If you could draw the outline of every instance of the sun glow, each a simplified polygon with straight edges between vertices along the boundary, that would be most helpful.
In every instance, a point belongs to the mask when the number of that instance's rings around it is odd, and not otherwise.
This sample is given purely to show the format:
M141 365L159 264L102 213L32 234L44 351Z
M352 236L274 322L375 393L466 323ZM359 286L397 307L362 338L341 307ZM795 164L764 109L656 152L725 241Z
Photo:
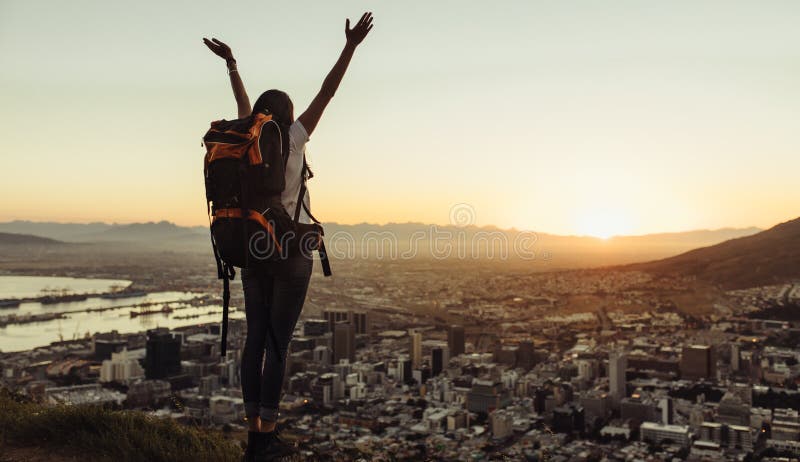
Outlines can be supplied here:
M593 207L582 212L578 218L577 223L578 234L608 239L614 236L631 234L632 230L632 226L629 214L623 210L605 207Z

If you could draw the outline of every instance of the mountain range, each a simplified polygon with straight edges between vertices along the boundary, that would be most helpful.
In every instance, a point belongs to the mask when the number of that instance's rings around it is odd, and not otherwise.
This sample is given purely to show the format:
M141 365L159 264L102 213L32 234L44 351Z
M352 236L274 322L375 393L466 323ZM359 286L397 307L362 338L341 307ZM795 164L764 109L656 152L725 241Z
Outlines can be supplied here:
M759 228L731 228L630 236L618 236L607 239L585 236L567 236L492 227L475 227L442 226L420 223L391 223L383 225L364 223L352 225L325 223L326 239L338 248L348 248L355 255L377 255L379 248L386 256L393 252L406 253L413 249L415 257L429 257L439 252L441 243L449 245L454 256L461 245L462 251L480 256L497 255L507 252L508 258L513 260L520 255L514 252L515 243L524 241L535 254L537 259L549 268L571 268L583 266L602 266L638 262L668 257L696 248L715 244L734 238L751 235L759 232ZM71 243L118 243L146 249L208 252L210 247L208 228L204 226L180 226L167 221L126 224L11 221L0 224L0 232L31 235Z
M513 247L513 242L521 237L535 237L534 249L539 253L539 258L524 266L541 270L598 267L641 270L657 274L680 273L725 288L740 288L780 283L800 279L800 217L763 231L756 228L733 228L615 237L605 239L583 236L568 236L486 227L437 226L420 223L358 224L354 225L326 224L326 238L330 245L349 245L355 249L355 256L382 249L389 256L392 246L397 253L407 252L413 245L420 247L416 257L430 257L433 252L431 244L437 240L455 245L462 242L483 244L484 255L488 247L498 251L505 243ZM163 250L210 253L208 228L203 226L183 227L167 221L129 224L32 222L28 221L0 222L0 246L54 248L79 244L109 246L122 243L126 249Z

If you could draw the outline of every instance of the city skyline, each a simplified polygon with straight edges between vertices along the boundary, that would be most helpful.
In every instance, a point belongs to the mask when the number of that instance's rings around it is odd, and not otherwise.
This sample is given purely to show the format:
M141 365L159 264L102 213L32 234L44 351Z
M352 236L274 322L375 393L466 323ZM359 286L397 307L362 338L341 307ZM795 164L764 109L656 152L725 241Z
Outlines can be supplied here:
M797 119L800 35L793 22L800 4L774 1L769 9L742 2L679 2L666 5L515 2L498 9L475 3L425 5L424 16L414 6L350 2L314 6L249 3L240 8L251 13L222 19L211 3L197 3L190 9L145 2L128 11L105 3L87 1L65 6L3 2L0 23L0 49L12 64L0 73L1 114L6 150L0 193L15 198L0 205L0 220L137 222L167 220L183 225L206 224L200 167L200 138L212 119L235 117L235 106L223 64L202 45L202 36L214 36L231 44L251 97L268 88L286 88L301 111L316 91L344 41L344 17L355 19L365 7L373 10L378 28L358 55L308 149L316 176L310 185L315 212L325 221L344 223L423 222L447 225L452 204L469 203L476 209L475 224L575 235L609 236L753 226L763 229L798 216L800 190L792 187L798 166ZM259 40L255 17L287 17L270 25L281 44Z

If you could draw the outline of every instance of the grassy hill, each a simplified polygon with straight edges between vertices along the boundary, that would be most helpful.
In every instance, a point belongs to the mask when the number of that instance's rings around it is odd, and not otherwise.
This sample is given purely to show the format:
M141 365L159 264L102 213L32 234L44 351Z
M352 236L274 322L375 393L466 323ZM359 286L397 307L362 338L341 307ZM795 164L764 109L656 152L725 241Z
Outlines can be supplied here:
M211 462L240 461L242 451L237 441L228 439L219 432L206 429L183 426L168 419L158 419L137 411L114 411L95 406L44 406L29 402L24 397L0 389L0 462L44 460L58 462L76 461L87 462L101 461L132 462L186 461Z

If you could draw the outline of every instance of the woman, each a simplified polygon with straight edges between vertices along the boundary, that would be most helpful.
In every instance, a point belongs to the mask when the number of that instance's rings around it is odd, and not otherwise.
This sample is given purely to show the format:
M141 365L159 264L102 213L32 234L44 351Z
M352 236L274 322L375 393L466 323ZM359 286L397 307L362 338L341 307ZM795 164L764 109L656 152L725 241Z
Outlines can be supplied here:
M247 335L241 363L241 381L246 414L249 425L248 442L244 460L264 460L287 455L296 450L280 439L275 430L287 351L291 336L302 309L312 269L311 257L301 252L275 263L268 268L242 269L242 276L247 324ZM225 59L240 118L259 112L270 112L279 123L289 127L289 154L285 171L285 188L281 195L281 203L292 218L298 206L300 223L311 223L309 194L306 189L301 205L297 203L306 179L311 176L305 162L305 145L318 124L324 110L336 92L355 50L372 28L372 15L368 12L363 14L356 26L351 29L349 18L345 26L346 43L341 54L306 111L294 121L292 101L285 92L270 89L259 97L251 111L250 104L230 48L218 39L204 39L204 43L216 54ZM261 366L266 353L263 370Z

